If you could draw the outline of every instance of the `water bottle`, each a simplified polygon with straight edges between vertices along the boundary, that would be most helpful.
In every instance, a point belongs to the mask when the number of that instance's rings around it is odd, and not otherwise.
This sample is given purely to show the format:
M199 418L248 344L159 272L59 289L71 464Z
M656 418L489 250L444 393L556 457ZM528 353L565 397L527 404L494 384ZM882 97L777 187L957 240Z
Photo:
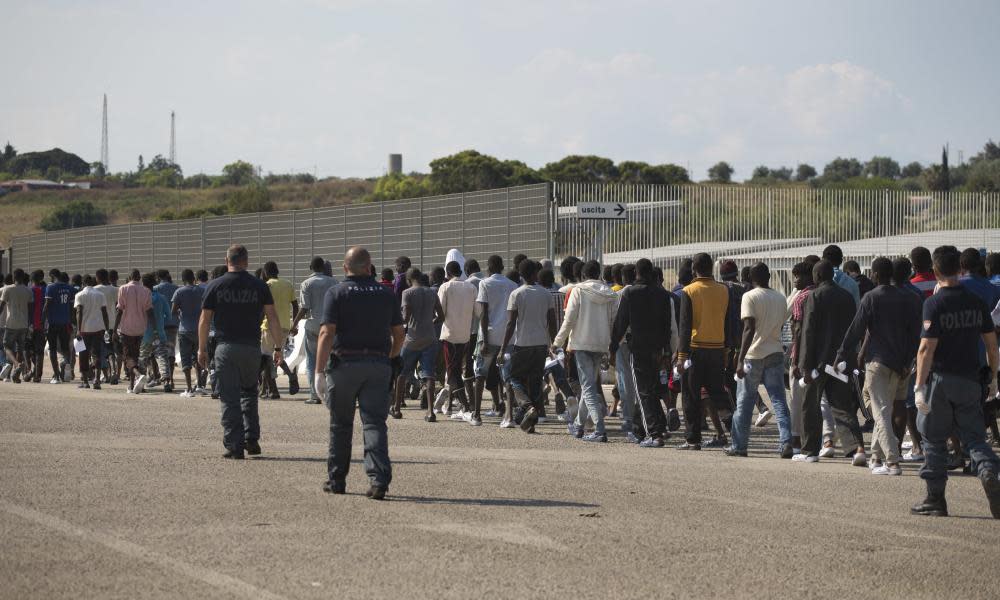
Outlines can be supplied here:
M660 385L667 385L669 380L668 373L667 369L661 369L659 375ZM675 376L678 377L677 373L675 368Z

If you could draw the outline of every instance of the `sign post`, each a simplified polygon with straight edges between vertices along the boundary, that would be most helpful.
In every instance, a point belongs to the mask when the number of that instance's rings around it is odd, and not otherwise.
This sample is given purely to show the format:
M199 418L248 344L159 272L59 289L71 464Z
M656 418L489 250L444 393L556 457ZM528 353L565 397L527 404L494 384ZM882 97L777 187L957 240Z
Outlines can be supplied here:
M577 203L577 216L578 220L602 220L627 221L627 209L625 205L619 202L611 202L609 203Z

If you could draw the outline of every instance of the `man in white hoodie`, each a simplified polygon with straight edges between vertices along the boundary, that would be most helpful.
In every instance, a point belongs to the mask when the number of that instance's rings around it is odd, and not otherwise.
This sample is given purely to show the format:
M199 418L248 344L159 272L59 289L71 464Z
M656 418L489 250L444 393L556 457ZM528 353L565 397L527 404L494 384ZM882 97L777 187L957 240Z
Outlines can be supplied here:
M581 401L586 404L587 411L579 410L575 427L571 429L575 436L589 442L606 442L604 411L599 390L599 377L602 361L609 348L617 295L600 280L601 265L592 259L585 264L582 271L584 280L573 288L569 298L563 322L554 342L555 347L567 347L574 353L581 387ZM587 436L583 434L588 412L595 423L595 431Z

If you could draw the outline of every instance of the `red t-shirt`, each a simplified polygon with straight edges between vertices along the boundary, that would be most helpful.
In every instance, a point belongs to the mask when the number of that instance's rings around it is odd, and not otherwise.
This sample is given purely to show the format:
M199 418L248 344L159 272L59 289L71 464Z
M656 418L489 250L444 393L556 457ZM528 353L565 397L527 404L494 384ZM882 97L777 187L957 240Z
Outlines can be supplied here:
M933 295L934 290L937 284L937 280L933 272L928 272L922 273L918 272L909 282L923 293L924 297L928 298Z

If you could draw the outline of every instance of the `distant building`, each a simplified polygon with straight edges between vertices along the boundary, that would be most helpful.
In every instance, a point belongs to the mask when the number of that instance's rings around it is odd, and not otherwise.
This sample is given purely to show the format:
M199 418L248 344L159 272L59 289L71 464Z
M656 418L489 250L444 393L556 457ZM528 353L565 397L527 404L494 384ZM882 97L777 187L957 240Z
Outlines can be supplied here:
M402 154L389 154L388 172L390 175L395 174L402 174Z
M0 182L0 187L9 192L40 190L52 190L69 189L72 185L45 180L38 180L26 179L24 180L15 180Z

